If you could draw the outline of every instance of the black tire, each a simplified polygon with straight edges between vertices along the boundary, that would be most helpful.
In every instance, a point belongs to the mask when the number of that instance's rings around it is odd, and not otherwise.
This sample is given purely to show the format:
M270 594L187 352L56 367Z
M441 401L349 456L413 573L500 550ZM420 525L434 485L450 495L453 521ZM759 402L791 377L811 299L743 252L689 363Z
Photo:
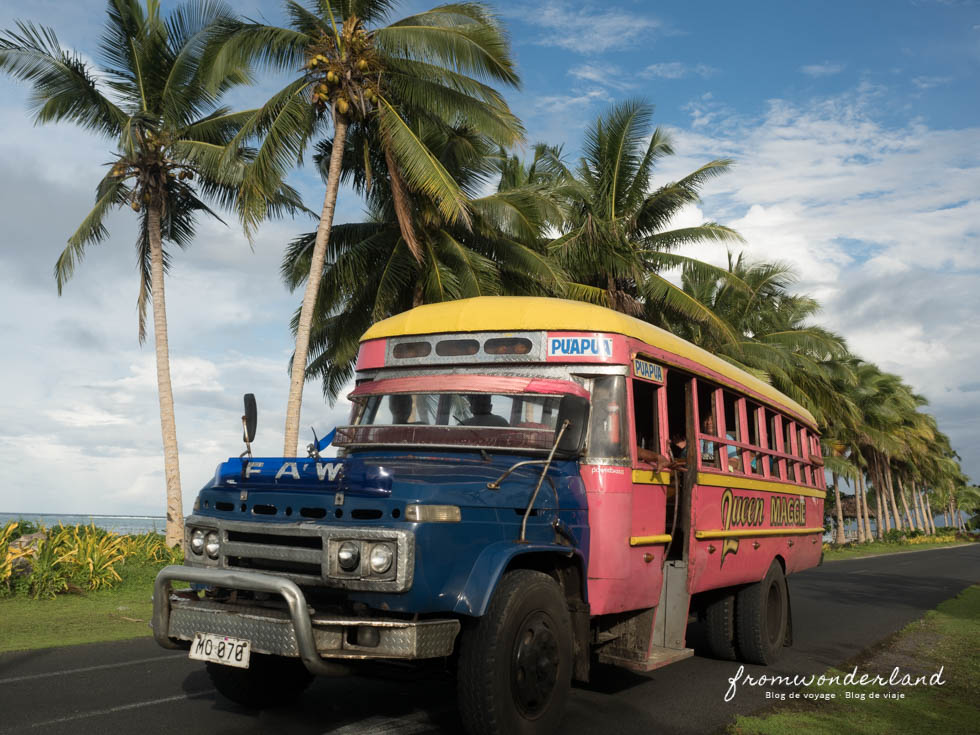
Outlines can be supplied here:
M789 614L788 591L782 568L778 561L774 560L763 580L743 588L736 594L735 617L736 645L740 660L752 664L769 665L777 659L786 638Z
M704 613L705 640L709 655L716 659L727 660L736 660L735 633L734 613L735 607L735 594L730 591L722 591L705 604Z
M547 735L556 731L562 717L571 683L573 648L571 622L566 602L558 585L550 576L537 571L514 570L502 578L484 615L462 631L457 681L459 707L464 727L470 735Z
M260 708L272 707L287 703L299 696L315 678L298 659L252 653L249 668L243 669L210 662L206 663L207 671L217 691L231 701L249 708Z

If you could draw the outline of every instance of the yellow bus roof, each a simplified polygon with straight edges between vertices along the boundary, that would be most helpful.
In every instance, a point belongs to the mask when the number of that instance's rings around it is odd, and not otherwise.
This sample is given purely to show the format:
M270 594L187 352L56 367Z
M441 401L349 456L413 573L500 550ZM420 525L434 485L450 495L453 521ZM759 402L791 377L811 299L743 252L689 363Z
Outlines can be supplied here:
M420 306L376 323L361 337L361 341L390 337L442 333L502 331L578 331L614 333L634 338L703 366L763 396L775 406L787 410L814 427L817 423L809 411L767 383L697 346L667 331L643 321L607 308L582 302L542 297L510 297L491 296L465 299Z

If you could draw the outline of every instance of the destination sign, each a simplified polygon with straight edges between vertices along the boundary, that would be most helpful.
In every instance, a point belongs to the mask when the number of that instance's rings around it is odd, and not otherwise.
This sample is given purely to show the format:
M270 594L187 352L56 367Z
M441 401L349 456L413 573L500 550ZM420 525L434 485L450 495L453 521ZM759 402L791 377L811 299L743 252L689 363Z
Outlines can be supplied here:
M637 358L633 358L633 372L635 376L644 379L662 383L663 381L663 371L660 365L644 360Z
M553 337L548 339L547 346L547 356L554 356L602 357L606 358L613 356L613 342L612 338L590 337Z

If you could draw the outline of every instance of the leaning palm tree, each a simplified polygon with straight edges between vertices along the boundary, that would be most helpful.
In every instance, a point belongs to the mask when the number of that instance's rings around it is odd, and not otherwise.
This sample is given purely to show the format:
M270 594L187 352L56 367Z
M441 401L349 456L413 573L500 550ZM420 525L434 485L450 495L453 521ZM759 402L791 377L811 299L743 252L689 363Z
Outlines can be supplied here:
M726 159L711 161L685 177L651 190L651 179L656 161L674 152L668 136L660 127L651 131L652 106L634 99L616 105L587 130L583 147L584 154L575 170L564 168L561 182L568 195L568 218L549 247L558 264L570 275L567 296L605 305L625 313L650 318L665 310L709 325L722 333L726 327L707 309L664 277L663 272L691 261L671 251L684 244L741 240L740 236L730 228L710 222L689 228L668 229L673 218L683 207L700 202L699 193L706 182L730 169L731 161ZM724 270L715 270L724 278Z
M135 0L110 0L101 47L103 63L97 74L78 54L62 48L53 30L24 22L0 35L0 69L33 85L33 110L36 123L70 121L115 143L108 171L96 186L96 204L70 239L54 266L59 294L89 247L110 236L103 219L116 207L131 207L140 218L136 244L140 274L138 305L140 343L144 341L147 303L152 307L167 496L166 540L169 546L182 541L182 504L165 309L164 278L172 252L167 245L184 248L191 242L197 213L215 214L200 197L224 204L235 200L249 152L225 149L251 112L234 113L218 105L219 96L230 87L250 81L242 69L228 65L222 75L205 85L208 43L215 22L230 22L231 10L216 0L188 3L162 18L156 0L148 0L145 9Z
M321 378L325 396L332 402L352 376L359 336L374 322L422 304L487 295L553 295L561 291L565 276L546 255L545 227L561 219L560 202L549 185L525 174L535 169L533 160L528 167L501 153L492 141L466 128L451 128L430 122L419 126L421 139L453 177L466 197L471 219L468 226L447 219L435 203L424 197L416 197L412 225L421 253L417 259L405 241L398 220L391 178L386 171L372 180L370 190L360 137L370 131L362 127L349 138L343 158L342 179L368 198L368 221L335 226L327 251L327 263L320 280L311 336L307 376ZM293 290L307 281L317 233L308 233L292 241L283 260L282 273L287 286ZM323 176L333 148L329 142L320 145L317 159ZM483 193L497 176L497 190ZM515 168L524 171L525 175L512 175ZM297 330L299 315L291 325Z
M472 219L465 194L420 138L417 127L421 119L434 119L451 126L463 121L505 147L522 137L521 126L497 91L483 82L519 83L505 36L496 18L480 3L448 4L384 25L392 0L314 0L308 7L286 0L289 29L256 22L228 24L215 63L216 74L253 60L296 75L241 131L240 139L263 138L254 163L249 171L237 204L246 227L253 227L265 214L268 198L304 151L310 139L332 127L332 154L328 170L326 190L297 328L285 427L284 455L295 454L310 332L334 214L348 132L360 126L372 127L377 133L362 140L379 143L391 186L394 208L405 245L416 260L422 260L422 247L410 221L414 196L424 196L433 202L446 222L468 225ZM361 153L367 162L373 157L367 144Z

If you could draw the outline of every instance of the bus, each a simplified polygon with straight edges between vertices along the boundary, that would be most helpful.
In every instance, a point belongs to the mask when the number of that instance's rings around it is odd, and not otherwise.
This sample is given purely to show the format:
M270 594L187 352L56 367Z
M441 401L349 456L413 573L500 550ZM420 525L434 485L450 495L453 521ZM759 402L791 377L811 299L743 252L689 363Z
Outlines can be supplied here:
M792 638L788 576L821 562L825 489L817 423L808 411L763 381L666 331L621 313L586 303L535 297L481 297L422 306L377 323L361 336L349 424L335 429L336 458L325 458L314 443L307 458L254 458L249 451L220 465L212 481L201 490L186 526L186 565L165 568L155 582L154 631L158 642L204 661L219 692L245 704L277 703L301 691L315 674L346 674L362 661L449 659L455 666L460 714L469 733L549 733L557 731L572 680L588 681L594 660L646 672L693 655L686 639L689 622L701 620L706 649L716 658L771 664ZM172 591L176 579L195 583L192 591Z

